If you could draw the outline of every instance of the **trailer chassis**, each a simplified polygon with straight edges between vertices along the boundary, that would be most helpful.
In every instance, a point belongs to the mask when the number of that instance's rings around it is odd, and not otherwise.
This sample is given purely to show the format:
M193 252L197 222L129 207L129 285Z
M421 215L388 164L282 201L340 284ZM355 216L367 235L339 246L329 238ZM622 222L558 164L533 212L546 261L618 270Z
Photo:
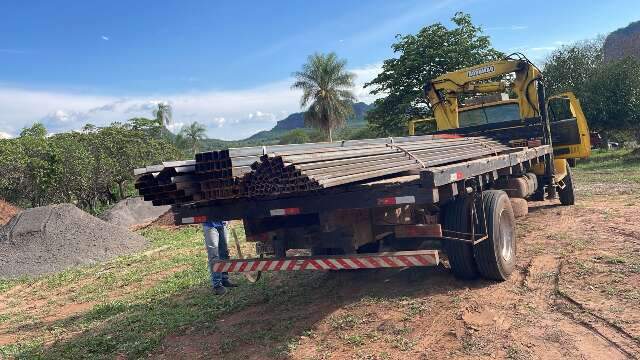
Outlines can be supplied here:
M500 178L519 176L528 172L537 164L549 164L553 162L553 150L548 144L531 148L514 148L510 152L449 165L427 168L407 177L407 181L383 180L277 198L223 200L188 204L174 208L177 225L195 224L213 220L227 220L244 219L246 232L255 241L260 239L260 235L270 235L275 248L279 244L274 234L285 224L295 230L313 228L307 222L321 213L336 211L358 211L364 209L383 209L410 206L437 208L441 215L435 224L408 224L392 226L395 236L392 245L401 244L410 246L410 251L394 251L380 252L380 246L372 251L358 253L355 247L345 254L315 254L311 256L287 256L286 251L274 251L271 258L220 260L211 265L214 271L238 272L273 271L330 270L410 267L438 265L443 254L448 260L457 277L472 278L479 276L499 280L506 279L515 260L505 258L507 253L506 237L514 235L511 205L505 205L506 194L502 191L491 190ZM254 219L274 223L272 232L252 233L246 224ZM490 266L476 262L485 260L494 264ZM515 255L515 238L512 247ZM495 211L501 212L496 219Z

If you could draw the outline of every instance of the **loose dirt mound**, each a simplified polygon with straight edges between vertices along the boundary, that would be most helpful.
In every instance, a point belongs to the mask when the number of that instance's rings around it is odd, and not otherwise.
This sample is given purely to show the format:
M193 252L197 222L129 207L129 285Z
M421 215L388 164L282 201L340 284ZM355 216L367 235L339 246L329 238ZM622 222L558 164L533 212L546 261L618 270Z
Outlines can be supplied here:
M4 225L10 221L16 214L20 212L20 209L1 199L0 200L0 226Z
M151 202L146 202L139 197L122 200L112 208L101 216L101 218L111 224L126 228L138 225L147 224L154 221L169 210L171 206L153 206Z
M35 275L58 271L72 266L95 263L120 255L143 249L147 243L146 239L129 231L107 223L88 214L70 204L61 204L24 210L16 216L6 225L0 229L0 277L15 277L23 275Z
M168 210L154 221L153 221L151 225L162 226L175 226L175 218L174 213L170 210Z

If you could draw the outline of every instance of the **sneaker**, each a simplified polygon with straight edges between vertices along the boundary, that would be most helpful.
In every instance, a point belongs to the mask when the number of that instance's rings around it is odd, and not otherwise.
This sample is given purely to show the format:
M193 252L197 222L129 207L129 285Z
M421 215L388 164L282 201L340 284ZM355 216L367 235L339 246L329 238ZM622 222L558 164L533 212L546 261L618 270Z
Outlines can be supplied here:
M213 290L214 294L217 295L224 295L227 291L227 290L224 286L220 286L218 287L214 287Z
M234 283L233 284L230 280L226 279L222 281L222 285L225 287L237 287L238 285Z

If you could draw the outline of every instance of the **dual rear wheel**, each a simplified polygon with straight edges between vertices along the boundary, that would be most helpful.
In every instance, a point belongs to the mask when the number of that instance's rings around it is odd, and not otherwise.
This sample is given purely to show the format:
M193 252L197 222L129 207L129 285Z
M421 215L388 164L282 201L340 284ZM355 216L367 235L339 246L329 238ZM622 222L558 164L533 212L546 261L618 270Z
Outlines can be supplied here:
M506 280L515 268L516 256L516 244L515 217L507 194L500 190L489 190L483 192L480 199L474 200L473 196L460 197L450 204L444 209L443 227L447 230L462 233L486 234L487 238L474 245L463 241L448 240L443 245L452 270L456 277L464 279L474 279L480 277L493 280ZM472 216L472 211L475 207L475 216Z

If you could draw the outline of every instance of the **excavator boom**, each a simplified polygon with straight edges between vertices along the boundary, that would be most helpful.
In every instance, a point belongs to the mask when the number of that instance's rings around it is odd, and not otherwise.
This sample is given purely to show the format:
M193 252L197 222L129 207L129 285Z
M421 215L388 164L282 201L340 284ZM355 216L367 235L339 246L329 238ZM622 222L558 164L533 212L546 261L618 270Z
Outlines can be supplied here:
M524 60L502 59L444 74L426 83L424 87L425 95L432 107L437 124L438 130L454 129L460 126L458 119L458 96L465 94L477 94L503 92L506 88L506 84L501 81L491 81L501 76L514 73L515 78L512 90L516 94L519 103L520 115L522 119L530 118L540 114L535 81L542 78L539 70L530 63Z
M424 95L431 106L438 131L480 135L499 136L501 140L513 143L521 143L531 140L539 139L543 143L553 145L555 161L535 170L536 174L544 177L554 184L563 179L568 173L566 159L587 158L590 154L590 143L588 126L579 102L572 93L565 93L546 99L541 71L521 54L515 54L520 57L510 57L446 73L424 84ZM509 89L514 99L505 98L499 101L463 107L458 103L461 96L471 97L487 93L503 94L508 88L502 78L512 74L513 80ZM415 135L415 123L432 120L430 118L409 121L409 133Z

